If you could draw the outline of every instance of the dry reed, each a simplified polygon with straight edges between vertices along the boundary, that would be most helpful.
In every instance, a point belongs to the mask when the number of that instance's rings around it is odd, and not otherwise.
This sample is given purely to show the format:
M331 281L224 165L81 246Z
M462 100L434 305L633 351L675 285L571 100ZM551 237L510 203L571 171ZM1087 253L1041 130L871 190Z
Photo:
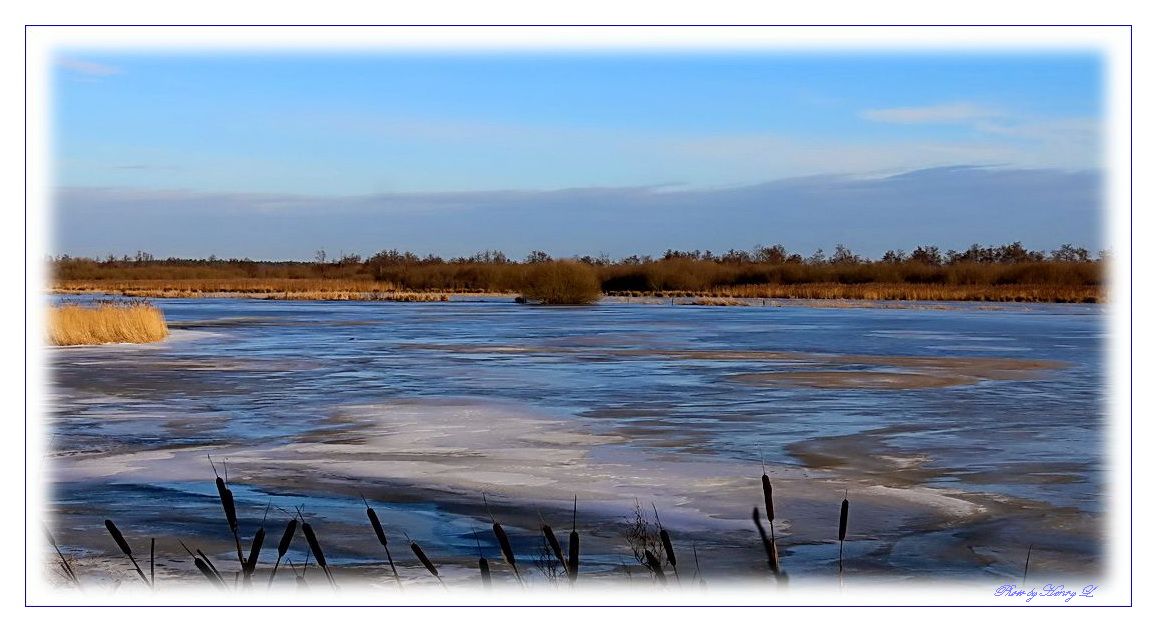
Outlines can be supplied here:
M48 326L48 342L56 346L66 346L114 343L144 343L164 340L169 334L163 313L158 307L142 303L100 303L90 306L67 304L52 306L49 311Z
M1026 555L1025 563L1024 568L1024 572L1022 578L1022 587L1027 585L1027 577L1031 555L1033 545L1030 542Z
M58 555L62 569L66 577L78 587L81 585L71 565L58 546L54 537L46 526L44 531L50 543Z

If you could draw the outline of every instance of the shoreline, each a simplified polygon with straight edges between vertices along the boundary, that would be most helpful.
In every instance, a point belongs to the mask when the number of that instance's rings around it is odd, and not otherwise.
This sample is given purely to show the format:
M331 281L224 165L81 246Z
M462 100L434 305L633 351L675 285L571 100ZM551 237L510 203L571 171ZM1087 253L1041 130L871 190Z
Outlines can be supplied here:
M895 309L926 309L937 310L960 309L959 304L983 310L1007 310L1014 306L1041 305L1073 305L1104 306L1109 304L1107 297L1085 297L1080 300L1049 299L1033 300L1008 299L910 298L862 298L848 297L818 298L806 296L792 297L745 297L716 292L696 293L672 292L633 293L606 293L593 305L637 304L694 307L789 307ZM47 289L47 294L55 296L83 296L92 295L144 299L230 299L317 302L394 302L417 303L457 303L504 299L513 302L520 296L515 292L410 291L287 291L252 292L247 291L133 290L88 287L80 288L54 288Z

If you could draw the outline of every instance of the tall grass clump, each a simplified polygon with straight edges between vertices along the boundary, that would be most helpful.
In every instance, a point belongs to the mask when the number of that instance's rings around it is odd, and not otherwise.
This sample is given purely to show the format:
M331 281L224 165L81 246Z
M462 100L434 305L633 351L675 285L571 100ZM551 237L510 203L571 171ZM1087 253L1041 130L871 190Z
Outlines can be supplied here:
M601 295L601 288L598 276L592 267L575 261L553 261L545 263L534 264L528 271L520 288L521 298L528 302L549 305L579 305L590 304L598 301Z
M48 339L50 344L58 346L86 345L112 343L144 343L164 340L169 334L163 312L158 307L144 302L116 303L105 302L87 306L75 304L64 304L50 307L48 322Z

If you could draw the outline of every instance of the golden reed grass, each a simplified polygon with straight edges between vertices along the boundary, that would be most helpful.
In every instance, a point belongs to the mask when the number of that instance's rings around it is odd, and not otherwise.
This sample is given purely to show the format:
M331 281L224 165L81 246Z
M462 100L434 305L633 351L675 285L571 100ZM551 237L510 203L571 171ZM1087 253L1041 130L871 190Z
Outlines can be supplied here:
M110 343L144 343L164 340L169 334L163 312L155 306L142 303L125 304L100 304L89 306L70 304L50 306L48 321L48 339L50 344L57 346L86 345Z
M775 284L721 287L700 292L683 291L629 292L608 292L610 296L677 298L694 298L693 305L728 305L743 304L735 299L801 299L824 300L907 301L1029 302L1064 303L1102 303L1107 301L1107 290L1104 286L1084 285L1045 285L1021 284L999 285L957 285L894 283L845 284L837 283L804 283L800 284Z
M442 291L414 291L397 288L394 284L350 279L208 279L174 280L143 279L127 281L99 280L71 281L59 281L53 284L53 292L70 294L104 293L136 298L244 298L274 300L331 301L445 302L449 300L451 293Z

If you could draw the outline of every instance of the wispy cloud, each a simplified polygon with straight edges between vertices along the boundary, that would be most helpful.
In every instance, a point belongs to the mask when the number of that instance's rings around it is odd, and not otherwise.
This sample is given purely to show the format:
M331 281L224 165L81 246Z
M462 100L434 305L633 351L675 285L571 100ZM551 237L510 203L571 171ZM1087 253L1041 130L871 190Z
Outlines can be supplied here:
M114 66L76 58L63 58L58 61L58 65L63 68L74 73L88 77L104 77L121 74L122 70Z
M918 107L902 107L868 110L860 112L860 117L867 120L878 122L902 124L928 124L969 122L1001 116L1002 112L971 103L951 103Z

